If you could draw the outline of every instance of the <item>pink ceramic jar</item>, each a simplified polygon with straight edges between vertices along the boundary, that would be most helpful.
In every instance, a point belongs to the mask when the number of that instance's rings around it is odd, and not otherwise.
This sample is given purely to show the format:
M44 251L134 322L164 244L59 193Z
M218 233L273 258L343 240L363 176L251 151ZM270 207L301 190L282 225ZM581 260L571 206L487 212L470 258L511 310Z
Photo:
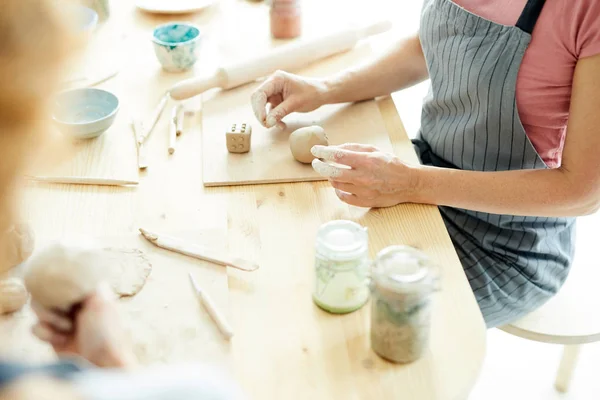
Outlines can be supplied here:
M270 23L271 33L274 38L281 39L290 39L300 36L302 28L301 7L300 0L271 0Z

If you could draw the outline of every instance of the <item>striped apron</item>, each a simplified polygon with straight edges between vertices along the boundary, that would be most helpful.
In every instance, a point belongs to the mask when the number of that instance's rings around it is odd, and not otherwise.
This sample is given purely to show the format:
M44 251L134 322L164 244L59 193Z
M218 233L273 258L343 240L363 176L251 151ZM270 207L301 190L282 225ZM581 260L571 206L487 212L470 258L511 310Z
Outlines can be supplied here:
M519 117L515 96L517 77L522 59L531 39L531 34L544 4L544 0L529 0L515 27L500 25L472 14L449 0L425 0L421 20L420 37L431 80L431 87L423 105L420 132L413 142L422 163L439 167L481 171L497 171L547 168L528 138ZM571 218L530 217L492 214L448 207L439 208L488 327L503 325L526 314L541 305L559 290L569 271L573 250L575 219Z

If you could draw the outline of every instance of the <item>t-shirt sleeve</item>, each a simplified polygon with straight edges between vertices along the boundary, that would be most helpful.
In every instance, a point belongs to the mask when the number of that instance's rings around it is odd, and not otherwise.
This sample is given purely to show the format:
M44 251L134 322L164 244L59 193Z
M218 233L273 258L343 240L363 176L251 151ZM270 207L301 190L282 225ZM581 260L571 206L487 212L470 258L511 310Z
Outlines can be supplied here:
M75 375L84 369L84 365L76 362L75 360L64 359L52 364L38 365L32 365L15 362L6 362L0 361L0 389L12 383L17 380L31 375L40 374L58 379L70 379Z
M575 15L574 22L577 28L575 48L578 58L584 58L600 54L600 0L580 0L572 2L572 5L575 9Z
M156 365L129 372L119 370L97 369L78 374L73 382L76 389L86 400L227 400L242 400L246 398L237 384L225 373L207 365L191 364L182 364L178 365Z

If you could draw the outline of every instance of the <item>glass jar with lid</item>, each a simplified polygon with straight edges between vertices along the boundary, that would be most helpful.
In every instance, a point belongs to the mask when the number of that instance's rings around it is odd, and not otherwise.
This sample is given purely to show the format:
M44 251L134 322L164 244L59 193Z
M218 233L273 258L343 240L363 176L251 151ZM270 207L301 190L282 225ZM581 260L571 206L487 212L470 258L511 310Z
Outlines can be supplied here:
M372 350L383 358L396 363L407 363L415 361L422 356L429 343L431 316L431 306L432 294L438 290L438 270L433 266L431 261L422 251L406 246L391 246L381 251L377 256L371 274L371 286L372 300L370 337Z
M313 295L314 302L321 308L329 312L338 314L351 312L361 308L369 299L368 272L370 265L368 254L368 237L366 228L352 221L340 220L335 220L324 224L318 230L315 246L315 285Z

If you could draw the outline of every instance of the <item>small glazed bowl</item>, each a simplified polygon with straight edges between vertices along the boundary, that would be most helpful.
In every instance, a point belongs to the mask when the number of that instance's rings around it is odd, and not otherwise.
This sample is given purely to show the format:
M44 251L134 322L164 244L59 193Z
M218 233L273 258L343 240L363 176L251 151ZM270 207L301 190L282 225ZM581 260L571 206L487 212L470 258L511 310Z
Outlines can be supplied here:
M59 94L55 100L53 115L53 119L62 132L77 139L87 139L97 137L103 133L112 125L114 121L120 106L118 98L112 93L101 89L93 88L81 88L66 91Z
M164 70L171 72L182 72L191 69L198 59L200 47L200 29L193 24L181 22L174 22L158 26L154 29L152 41L153 41L155 53Z

